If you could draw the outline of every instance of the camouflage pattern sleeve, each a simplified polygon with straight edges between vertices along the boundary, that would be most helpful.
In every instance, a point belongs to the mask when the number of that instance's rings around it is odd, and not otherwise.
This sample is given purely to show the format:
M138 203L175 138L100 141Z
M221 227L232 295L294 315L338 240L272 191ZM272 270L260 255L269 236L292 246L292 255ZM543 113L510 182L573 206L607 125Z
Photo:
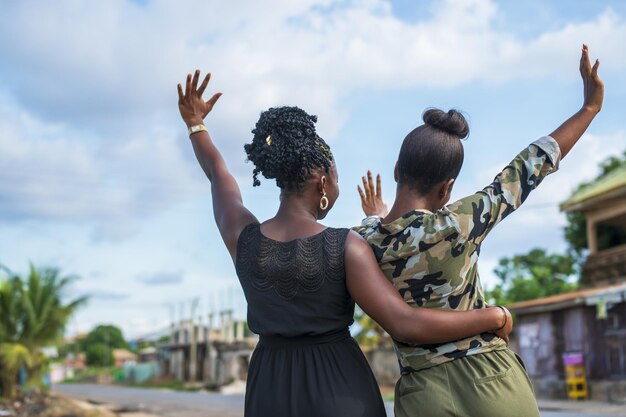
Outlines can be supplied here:
M524 149L495 177L494 181L482 190L474 194L457 201L447 206L446 210L455 222L458 230L467 239L478 246L496 224L505 218L519 207L526 199L531 191L535 189L545 177L558 169L561 155L559 146L551 136L545 136L534 142Z

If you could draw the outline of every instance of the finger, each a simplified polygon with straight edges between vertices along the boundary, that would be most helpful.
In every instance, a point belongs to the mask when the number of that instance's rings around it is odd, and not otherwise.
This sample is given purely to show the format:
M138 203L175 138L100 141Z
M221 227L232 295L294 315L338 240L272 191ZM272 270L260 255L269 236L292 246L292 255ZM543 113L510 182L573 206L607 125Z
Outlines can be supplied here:
M370 195L369 191L369 187L365 176L362 177L363 187L365 192L366 198L368 198L369 200Z
M211 77L211 73L207 73L207 74L204 79L198 90L198 95L201 96L204 92L208 84Z
M595 78L597 77L597 73L600 63L598 59L597 58L591 70L591 76Z
M583 48L581 58L581 71L582 71L587 75L589 74L591 69L591 65L589 60L588 49L587 45L583 44Z
M183 102L184 96L181 84L179 83L177 86L178 93L179 99L179 104Z
M378 197L382 197L382 193L381 178L380 174L377 174L376 187L376 194Z
M197 88L200 72L198 69L194 72L192 83L192 93L195 93L197 90Z
M582 47L581 54L579 64L579 70L582 76L583 75L584 77L584 68L585 50L585 46L583 43L583 49Z
M223 94L220 92L215 94L206 102L210 110L212 108L221 96Z
M190 97L191 87L191 74L188 74L186 80L186 84L184 98L187 99Z
M370 194L370 195L374 195L375 188L371 171L368 170L368 183Z
M360 196L363 205L364 204L366 203L366 197L363 191L360 186L357 186L358 192Z

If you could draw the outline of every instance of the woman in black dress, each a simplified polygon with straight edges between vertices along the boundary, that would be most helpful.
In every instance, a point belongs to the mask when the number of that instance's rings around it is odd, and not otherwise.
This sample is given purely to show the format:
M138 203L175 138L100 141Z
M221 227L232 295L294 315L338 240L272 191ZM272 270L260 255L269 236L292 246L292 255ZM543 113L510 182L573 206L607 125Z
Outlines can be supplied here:
M318 223L332 207L339 194L335 162L328 146L314 131L316 118L295 107L274 108L262 113L254 131L253 142L244 146L249 160L254 163L254 184L259 185L258 174L274 179L281 190L281 202L277 214L262 224L244 207L238 185L209 136L203 121L220 97L219 92L206 102L201 98L210 78L209 73L198 88L199 71L187 76L185 90L178 84L180 114L188 127L193 148L200 164L211 183L214 215L221 235L231 255L248 303L248 323L251 330L260 335L259 343L251 359L245 403L245 415L266 417L385 416L384 406L374 377L360 349L347 330L352 321L355 301L396 340L412 343L427 344L453 340L492 330L506 339L511 329L511 320L505 310L497 308L459 313L410 308L381 271L370 247L359 235L348 229L328 228Z

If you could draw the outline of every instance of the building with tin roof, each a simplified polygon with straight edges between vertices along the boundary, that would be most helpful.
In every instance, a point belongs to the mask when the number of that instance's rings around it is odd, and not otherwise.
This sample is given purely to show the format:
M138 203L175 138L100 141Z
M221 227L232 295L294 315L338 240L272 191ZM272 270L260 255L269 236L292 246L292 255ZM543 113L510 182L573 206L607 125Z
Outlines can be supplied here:
M574 193L571 197L560 205L562 211L583 213L586 219L588 254L583 268L584 286L581 290L538 299L514 303L508 307L516 316L516 337L515 348L525 362L529 374L533 380L538 395L565 397L565 371L562 358L565 353L579 352L583 354L590 395L594 399L614 400L626 398L626 166L613 171Z

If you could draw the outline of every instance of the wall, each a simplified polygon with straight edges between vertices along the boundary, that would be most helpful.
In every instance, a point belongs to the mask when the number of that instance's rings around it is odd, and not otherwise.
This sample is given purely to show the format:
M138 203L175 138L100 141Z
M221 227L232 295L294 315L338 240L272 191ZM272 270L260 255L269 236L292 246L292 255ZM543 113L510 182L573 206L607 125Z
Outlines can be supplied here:
M566 396L562 355L567 352L583 352L590 393L592 399L604 400L608 399L607 388L615 386L619 387L619 392L626 391L626 303L620 303L610 307L607 319L597 319L596 306L582 305L562 310L517 316L516 331L519 348L518 352L526 364L529 375L534 383L537 396L562 398Z

